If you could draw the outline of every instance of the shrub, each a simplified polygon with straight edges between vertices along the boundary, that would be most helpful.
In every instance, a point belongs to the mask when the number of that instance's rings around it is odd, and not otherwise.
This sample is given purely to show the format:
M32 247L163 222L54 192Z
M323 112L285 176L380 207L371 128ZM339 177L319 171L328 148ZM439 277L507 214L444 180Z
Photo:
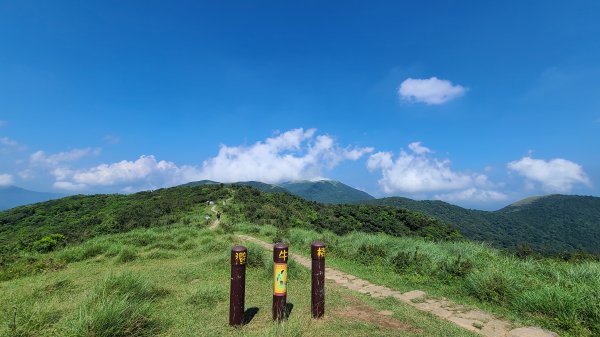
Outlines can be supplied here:
M42 253L46 253L54 250L65 245L65 236L61 234L50 234L32 243L32 250Z
M247 265L248 267L257 268L264 268L269 261L267 256L262 248L256 245L252 244L248 244Z
M463 277L470 273L474 266L472 262L468 259L462 258L462 255L459 254L456 259L442 261L442 267L443 271L450 275L457 277Z
M392 264L396 272L400 273L404 272L408 270L412 270L417 273L429 272L431 268L431 263L430 258L423 254L419 252L418 248L415 248L414 252L406 251L399 251L392 259Z
M365 242L360 244L355 255L356 259L360 262L364 264L369 264L373 263L373 260L378 259L385 258L387 254L386 249L381 245L371 242Z
M482 301L486 301L501 304L505 304L514 299L518 291L518 283L516 279L500 271L494 270L488 270L472 274L466 279L465 286L468 292L468 293Z

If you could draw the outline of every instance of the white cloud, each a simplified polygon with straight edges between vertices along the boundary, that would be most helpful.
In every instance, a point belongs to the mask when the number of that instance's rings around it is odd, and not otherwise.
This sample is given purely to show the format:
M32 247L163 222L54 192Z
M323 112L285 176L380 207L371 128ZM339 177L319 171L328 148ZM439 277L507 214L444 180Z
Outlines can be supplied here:
M208 179L226 182L230 182L250 180L257 180L270 183L274 183L288 180L313 179L320 176L323 168L332 168L345 160L357 160L364 154L372 152L373 148L341 148L337 145L332 137L325 135L313 136L316 130L312 129L305 130L301 129L294 129L286 132L278 136L270 138L247 147L239 146L230 147L222 145L217 156L203 162L201 174Z
M475 173L452 171L450 159L440 159L430 156L434 152L417 141L408 145L410 152L402 150L395 160L391 152L378 152L371 155L367 162L367 168L371 171L381 170L382 177L378 182L385 194L398 193L431 197L447 201L471 201L480 202L497 201L506 199L506 195L500 192L491 189L496 186L489 181L487 175Z
M432 77L428 79L418 79L408 78L402 82L398 91L399 96L404 100L414 102L419 102L431 105L437 105L445 103L461 96L465 93L467 89L460 85L453 85L450 81L438 79L437 77Z
M21 179L26 180L32 179L35 175L34 176L33 170L29 169L26 169L19 171L18 174Z
M403 150L395 161L391 152L379 152L370 156L367 163L367 167L370 171L381 170L382 176L379 183L385 193L403 192L406 193L416 193L449 190L455 190L467 188L479 181L484 181L488 179L482 175L476 175L458 172L453 171L450 166L451 162L447 159L439 159L428 156L432 151L416 142L409 145L412 153L408 153Z
M26 146L21 144L18 142L8 137L0 137L0 152L5 153L16 151L22 151L26 150Z
M57 168L53 172L59 188L81 188L97 186L120 186L130 191L151 188L170 186L195 180L208 179L223 182L255 180L271 183L289 180L312 179L321 178L321 170L333 168L344 160L356 160L368 153L373 152L373 148L362 148L340 147L333 138L327 135L315 135L316 129L294 129L248 146L233 146L221 145L216 156L204 161L201 166L179 166L172 162L162 160L158 161L154 156L142 156L134 161L123 161L110 164L103 164L87 169L76 170Z
M3 127L7 125L8 124L7 121L3 120L0 120L0 127Z
M421 142L413 142L408 145L409 149L413 151L415 153L420 155L421 154L431 153L430 152L432 151L430 149L421 145Z
M0 186L8 186L13 184L13 176L9 174L0 174Z
M82 149L74 149L70 151L55 153L57 154L47 154L43 151L38 151L30 155L30 163L35 166L43 166L54 167L64 163L76 161L84 157L89 156L96 156L101 153L101 149L97 148L86 148Z
M541 159L534 159L530 156L526 156L519 160L513 161L507 164L508 169L517 173L525 177L528 181L526 182L530 188L536 183L540 183L543 190L550 192L558 192L565 193L571 191L574 185L581 184L587 186L591 186L591 181L580 165L568 160L560 158L552 159L548 161Z
M503 193L498 191L482 189L474 187L459 191L443 194L434 195L434 199L443 200L449 202L474 201L479 202L498 201L502 201L508 199L507 195Z

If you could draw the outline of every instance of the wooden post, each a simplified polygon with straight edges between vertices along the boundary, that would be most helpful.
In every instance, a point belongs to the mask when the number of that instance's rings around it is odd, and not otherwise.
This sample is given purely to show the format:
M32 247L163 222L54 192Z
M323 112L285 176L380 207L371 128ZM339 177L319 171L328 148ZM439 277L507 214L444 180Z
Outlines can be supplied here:
M230 301L229 324L233 326L241 326L243 323L244 310L245 292L245 280L247 256L247 248L242 246L234 246L231 251L231 268L230 291Z
M276 243L273 250L274 272L274 282L273 301L272 308L273 320L280 321L286 318L286 301L287 289L288 267L288 263L289 253L288 244L282 243Z
M320 241L316 241L311 244L312 272L311 304L312 314L312 318L321 318L325 312L325 251L326 245Z

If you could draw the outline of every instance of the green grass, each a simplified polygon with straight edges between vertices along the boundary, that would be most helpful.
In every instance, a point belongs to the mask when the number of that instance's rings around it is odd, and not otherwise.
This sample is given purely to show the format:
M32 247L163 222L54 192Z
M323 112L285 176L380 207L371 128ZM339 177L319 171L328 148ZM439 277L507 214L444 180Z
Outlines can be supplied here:
M51 260L61 262L62 268L39 270L0 282L0 336L314 336L344 335L349 336L476 336L469 332L394 300L376 300L327 284L327 312L324 320L313 320L310 316L310 272L292 260L290 264L288 303L293 305L289 320L275 324L271 318L272 282L272 258L270 253L254 245L248 245L249 257L246 281L246 308L258 310L252 320L241 328L228 327L229 297L229 255L231 247L240 243L231 235L183 225L135 230L127 233L99 236L81 244L46 254L35 255L36 261ZM356 307L367 308L374 313L383 310L392 310L395 319L409 327L409 331L391 329L376 321L361 321L341 314Z
M489 311L523 325L538 325L557 332L562 336L600 336L600 263L594 262L569 263L551 259L521 259L485 245L468 242L434 242L418 238L394 237L382 234L352 233L341 237L330 232L319 233L314 231L292 228L287 231L285 241L289 242L291 251L308 256L311 242L318 239L324 241L328 246L327 264L331 266L378 284L384 285L400 291L423 290L432 296L446 297L458 303L470 305ZM256 236L268 241L281 235L274 227L245 224L236 225L236 230Z

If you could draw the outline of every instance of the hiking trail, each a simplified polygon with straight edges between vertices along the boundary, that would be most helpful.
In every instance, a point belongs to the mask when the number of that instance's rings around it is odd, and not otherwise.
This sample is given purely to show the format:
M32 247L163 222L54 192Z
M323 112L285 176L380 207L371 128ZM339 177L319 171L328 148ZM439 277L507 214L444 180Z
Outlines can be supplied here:
M378 285L332 268L326 267L325 272L326 279L335 282L336 285L376 298L392 297L415 308L451 322L460 327L487 337L559 337L556 333L537 327L516 327L509 321L498 318L484 311L455 303L445 298L437 298L429 297L424 291L414 290L403 293L384 286ZM273 251L273 244L264 241L248 235L236 235L240 240L254 243L269 251ZM288 253L292 258L301 265L309 269L312 263L310 259L295 253ZM218 219L209 227L214 231L220 223ZM216 203L210 210L216 214Z

